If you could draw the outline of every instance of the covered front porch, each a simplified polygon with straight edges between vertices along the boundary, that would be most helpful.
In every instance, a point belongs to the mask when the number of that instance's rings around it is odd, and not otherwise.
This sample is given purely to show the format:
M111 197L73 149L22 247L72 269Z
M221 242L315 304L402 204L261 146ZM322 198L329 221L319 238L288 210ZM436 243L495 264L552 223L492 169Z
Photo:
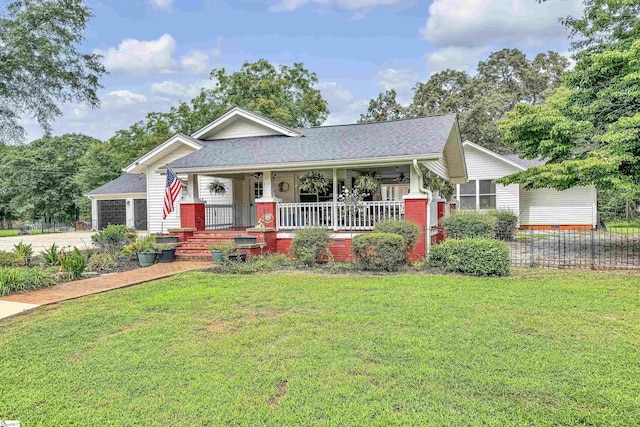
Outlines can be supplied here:
M192 230L201 237L224 234L225 229L232 233L242 229L249 234L259 233L265 246L272 240L271 251L280 251L281 245L278 240L290 241L295 230L311 227L322 227L333 231L334 240L349 240L356 233L372 231L379 222L391 219L411 221L419 226L421 233L416 249L415 258L423 257L427 250L429 230L449 209L448 202L424 187L423 170L437 171L438 160L413 161L380 165L288 170L264 170L239 173L187 173L187 198L181 201L181 225L184 230ZM211 182L223 185L231 194L232 203L219 204L201 202L200 191L209 191ZM308 183L312 176L321 182L313 190ZM364 190L359 189L367 182L371 185ZM265 237L265 233L273 233L273 237ZM353 200L354 193L362 195Z

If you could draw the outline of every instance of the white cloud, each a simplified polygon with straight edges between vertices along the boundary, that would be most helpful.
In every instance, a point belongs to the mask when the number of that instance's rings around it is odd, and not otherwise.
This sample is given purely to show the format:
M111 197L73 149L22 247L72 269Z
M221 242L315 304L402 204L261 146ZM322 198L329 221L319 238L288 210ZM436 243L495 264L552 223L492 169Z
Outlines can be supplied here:
M116 90L118 91L113 91L108 94L107 102L111 102L117 105L131 105L136 103L145 102L147 101L147 97L141 94L137 94L132 92L128 90Z
M204 50L192 50L178 60L176 59L177 41L169 34L165 34L155 40L124 39L118 46L103 50L96 49L94 52L103 56L102 61L108 71L123 74L136 74L141 75L150 74L154 75L161 74L169 74L181 72L192 74L202 74L209 71L209 54ZM215 56L220 54L219 44L212 52Z
M171 99L177 99L186 101L191 99L198 95L202 88L210 88L214 86L215 82L211 80L205 80L201 81L188 83L183 83L172 81L165 81L151 84L151 90L155 95Z
M541 45L550 40L566 39L567 35L566 31L558 21L559 18L572 14L579 14L583 9L582 0L550 1L541 3L531 0L434 0L429 9L429 16L425 26L421 30L422 36L427 40L438 45L475 47L484 46L490 43L510 43L529 46Z
M144 41L133 39L125 39L116 47L112 47L105 51L97 50L94 52L103 56L102 61L108 71L127 74L163 74L175 72L176 66L176 62L174 58L174 54L177 48L177 44L174 38L170 34L165 34L156 40Z
M173 0L148 0L148 3L155 8L162 10L169 11L172 9L173 4Z
M412 89L419 80L419 75L415 70L407 69L398 69L389 68L377 72L375 76L381 86L385 91L395 89L398 95L397 99L401 104L408 103L412 96Z
M328 125L345 124L356 123L362 113L366 112L368 105L368 101L359 99L351 92L336 82L323 82L315 85L322 93L323 98L327 101L329 109L331 113L324 125Z
M193 50L185 56L180 59L180 64L183 71L192 74L201 74L205 73L209 70L208 66L209 62L209 56L206 51L200 50Z
M216 44L216 45L211 51L212 56L215 58L219 57L222 53L222 38L218 38Z
M351 11L366 10L381 6L391 6L400 4L405 2L405 0L279 0L276 4L272 5L269 10L273 12L290 12L306 6L308 4L314 4L327 7L333 6Z
M462 47L450 46L433 51L427 55L427 68L433 73L447 69L451 69L468 72L473 74L476 66L480 60L486 56L491 49L487 47Z

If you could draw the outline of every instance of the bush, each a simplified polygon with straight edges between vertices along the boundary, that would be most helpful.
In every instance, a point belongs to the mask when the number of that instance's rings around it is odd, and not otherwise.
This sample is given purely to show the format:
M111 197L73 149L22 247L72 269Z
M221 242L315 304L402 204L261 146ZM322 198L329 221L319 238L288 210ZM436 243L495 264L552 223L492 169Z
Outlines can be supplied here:
M87 260L85 256L78 248L74 247L73 251L67 252L62 255L60 259L61 271L65 272L66 276L69 281L78 279L87 268Z
M405 243L403 238L400 234L384 233L372 233L355 236L352 240L352 248L358 264L363 268L368 270L385 271L397 271L405 262Z
M460 211L452 214L442 219L442 226L444 229L446 237L452 239L485 238L493 238L496 221L496 217L488 214L471 211Z
M0 268L0 296L16 292L24 292L50 286L56 283L51 273L37 268Z
M375 227L375 232L380 233L388 233L397 234L403 237L405 246L404 251L406 257L413 249L420 233L419 227L413 223L402 220L389 219L376 224Z
M26 244L22 241L15 245L13 251L17 257L23 261L23 265L28 266L30 263L33 255L33 251L32 244Z
M17 255L16 253L12 252L0 251L0 267L11 267L24 266L25 264L24 259Z
M217 272L228 274L251 274L259 272L267 272L282 269L291 266L291 261L283 254L271 254L273 255L256 256L245 262L229 262L225 263L218 268Z
M91 239L94 245L101 251L110 253L114 257L123 250L124 247L131 242L133 236L135 236L135 230L130 229L123 225L109 225L103 230L93 235Z
M41 253L45 265L51 266L55 266L59 265L60 261L61 251L59 251L58 247L54 242L49 248L45 248Z
M160 246L157 244L154 236L144 236L136 238L132 243L125 246L121 251L122 254L127 255L136 255L141 252L148 253L157 252ZM115 259L116 254L113 254Z
M86 268L90 271L99 272L103 272L112 271L118 268L118 264L115 258L108 252L95 254L90 257Z
M518 220L517 216L509 212L505 211L496 211L491 214L495 217L494 238L501 240L511 240L515 238L515 231L517 224Z
M491 239L477 238L479 239L466 239L460 240L450 239L439 245L431 246L427 263L431 267L441 269L447 272L453 272L475 276L507 276L510 271L510 253L509 246L503 242Z
M327 229L323 228L308 228L296 231L291 247L291 251L298 262L306 265L311 266L316 264L320 256L330 254L328 249L329 245L331 232Z

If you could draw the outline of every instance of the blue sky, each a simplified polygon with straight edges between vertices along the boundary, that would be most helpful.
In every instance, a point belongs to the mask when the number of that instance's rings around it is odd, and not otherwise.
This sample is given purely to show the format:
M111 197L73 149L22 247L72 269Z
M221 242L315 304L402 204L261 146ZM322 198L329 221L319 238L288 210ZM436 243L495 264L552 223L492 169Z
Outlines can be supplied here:
M533 0L160 0L87 0L95 15L89 26L83 50L100 53L110 74L102 80L101 109L93 110L81 105L63 105L64 116L54 126L55 133L80 132L104 139L109 138L116 130L127 127L150 111L166 111L180 100L190 100L207 82L211 68L238 69L244 61L265 58L276 64L288 64L299 61L318 75L320 88L332 112L326 124L353 123L366 108L369 99L386 89L397 88L402 102L410 100L411 88L417 81L426 81L432 73L448 68L474 71L476 63L490 52L505 47L517 47L529 54L550 50L568 52L567 33L557 21L559 17L581 13L581 0L553 0L540 4ZM40 131L29 121L27 127L30 138L39 137Z

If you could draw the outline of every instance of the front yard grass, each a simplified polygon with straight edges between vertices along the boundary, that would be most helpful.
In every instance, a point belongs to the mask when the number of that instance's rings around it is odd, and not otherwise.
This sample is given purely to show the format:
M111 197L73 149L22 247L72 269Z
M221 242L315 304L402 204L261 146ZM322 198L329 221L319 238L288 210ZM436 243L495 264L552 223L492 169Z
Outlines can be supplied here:
M19 230L15 229L10 229L8 230L0 230L0 238L3 237L7 237L18 236L19 234ZM42 234L42 230L30 230L29 233L31 235Z
M528 270L500 280L431 275L339 276L297 273L236 276L193 273L51 306L0 323L0 419L19 419L23 425L335 425L638 425L640 418L640 276L625 273L555 272Z

